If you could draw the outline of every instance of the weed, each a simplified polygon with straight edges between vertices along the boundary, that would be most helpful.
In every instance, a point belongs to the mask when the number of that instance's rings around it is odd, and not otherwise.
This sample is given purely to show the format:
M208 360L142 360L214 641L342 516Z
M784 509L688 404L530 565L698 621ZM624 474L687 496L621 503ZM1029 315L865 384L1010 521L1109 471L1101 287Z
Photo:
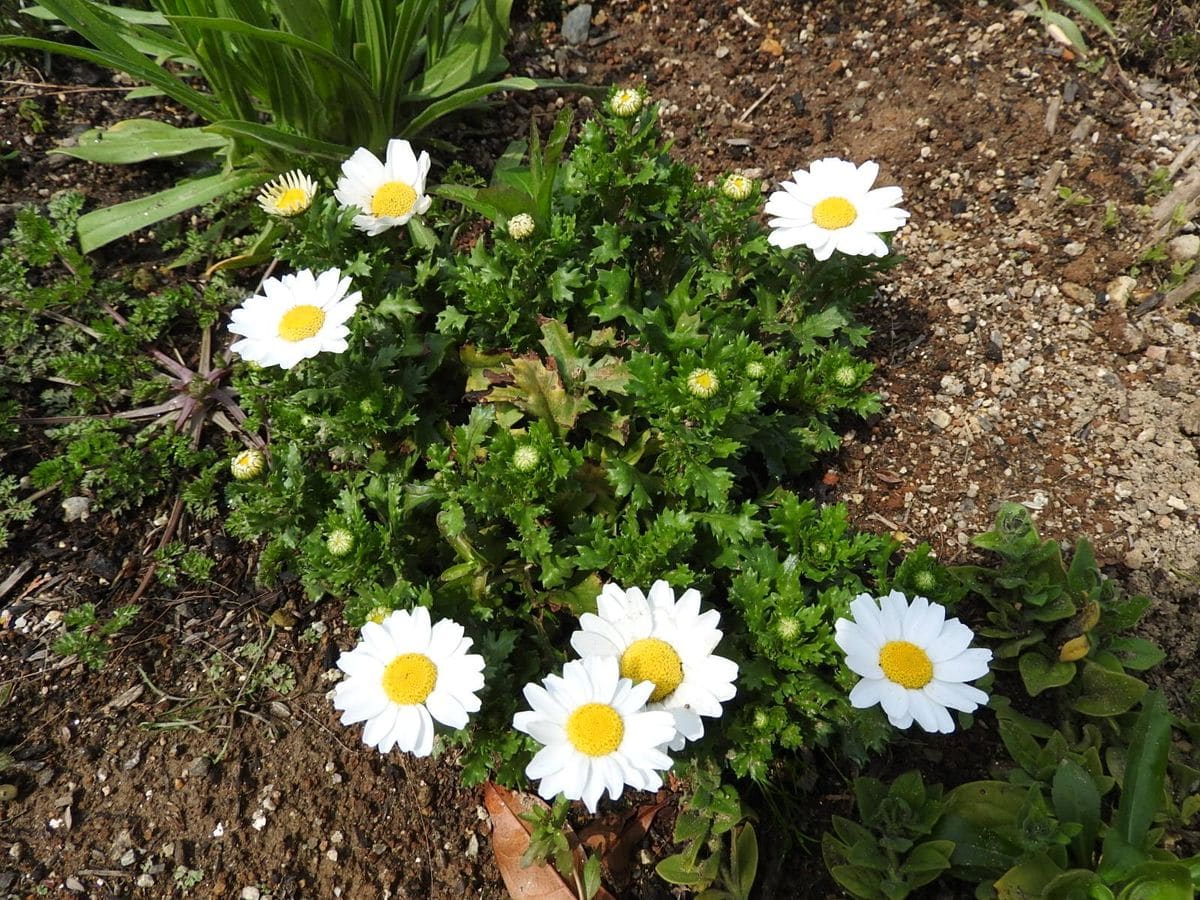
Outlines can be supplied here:
M95 604L88 602L66 612L63 618L65 633L54 642L52 650L63 656L75 656L93 671L103 667L113 647L112 638L132 624L140 610L139 606L132 604L117 607L106 621L98 622Z

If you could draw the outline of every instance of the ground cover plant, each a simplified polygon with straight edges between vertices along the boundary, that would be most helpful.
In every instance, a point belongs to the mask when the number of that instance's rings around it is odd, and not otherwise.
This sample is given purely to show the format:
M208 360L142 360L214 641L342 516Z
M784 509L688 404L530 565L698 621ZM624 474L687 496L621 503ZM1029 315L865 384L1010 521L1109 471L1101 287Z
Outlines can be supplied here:
M549 859L579 896L601 893L597 856L577 860L564 834L567 796L593 810L603 791L618 798L626 785L651 788L668 762L691 793L673 829L680 849L657 867L663 878L720 896L750 895L758 841L745 797L804 790L803 766L819 751L848 766L866 766L900 728L950 731L994 713L1014 763L986 781L940 787L917 775L854 782L861 826L842 818L823 845L833 876L856 896L902 896L940 876L978 884L979 895L1055 889L1053 896L1191 896L1192 862L1165 849L1194 785L1185 760L1175 760L1173 799L1165 792L1170 719L1136 674L1160 661L1152 645L1126 634L1147 604L1120 596L1081 541L1065 566L1059 545L1041 541L1020 509L1008 508L978 546L1000 554L1000 564L947 571L919 550L901 561L891 539L853 532L842 507L823 506L795 491L836 438L839 417L873 411L854 308L892 260L856 256L863 242L780 253L789 225L768 232L752 220L758 204L736 177L704 189L670 156L640 95L618 92L567 153L568 123L509 152L487 185L460 169L428 185L422 158L401 149L345 169L331 197L332 178L287 181L263 198L264 214L288 212L277 277L268 274L254 295L277 305L247 301L229 318L243 358L229 374L241 415L221 459L181 460L194 479L187 501L225 518L234 534L265 543L263 579L298 577L313 600L331 597L362 630L362 643L342 655L335 705L379 751L453 752L468 779L528 785L563 799L545 816L535 810L528 862ZM590 758L610 757L597 706L611 702L646 745L603 780L551 766L563 734L591 715ZM683 620L705 634L708 712L680 717L668 652L626 661L634 643L683 654L670 628ZM92 435L62 434L68 451L39 477L88 491L112 475L103 453L129 447L130 432L117 431L104 447L87 451ZM375 173L394 205L374 210L346 200ZM845 634L885 626L889 615L906 623L865 655ZM105 647L115 634L91 609L69 625ZM936 696L920 666L960 660ZM584 702L554 721L556 691L585 690ZM645 612L653 630L621 632L629 610ZM628 672L639 685L618 703L610 685ZM285 331L313 345L278 355ZM222 288L218 306L234 306L248 292ZM71 398L73 415L95 411L91 398ZM959 603L976 632L944 614ZM774 198L766 212L788 220L789 204ZM1055 705L1029 709L1018 690ZM444 698L439 673L455 671ZM99 307L96 323L121 320Z

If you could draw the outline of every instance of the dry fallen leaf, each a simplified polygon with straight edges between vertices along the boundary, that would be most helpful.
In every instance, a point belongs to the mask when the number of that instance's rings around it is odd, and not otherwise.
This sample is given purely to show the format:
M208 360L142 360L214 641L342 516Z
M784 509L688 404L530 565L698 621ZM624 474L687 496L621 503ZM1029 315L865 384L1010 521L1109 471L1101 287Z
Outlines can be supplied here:
M537 796L513 791L488 782L484 786L484 804L491 817L493 853L510 896L516 900L576 900L575 892L551 865L537 864L526 867L521 865L521 859L530 843L529 826L518 816L533 807L548 808ZM582 867L584 860L575 835L568 830L568 838L574 845L578 864ZM615 900L602 886L595 900Z
M659 802L641 805L620 817L598 821L583 829L580 834L583 844L599 854L615 888L619 889L629 881L633 851L644 839L655 817L670 801L664 800Z

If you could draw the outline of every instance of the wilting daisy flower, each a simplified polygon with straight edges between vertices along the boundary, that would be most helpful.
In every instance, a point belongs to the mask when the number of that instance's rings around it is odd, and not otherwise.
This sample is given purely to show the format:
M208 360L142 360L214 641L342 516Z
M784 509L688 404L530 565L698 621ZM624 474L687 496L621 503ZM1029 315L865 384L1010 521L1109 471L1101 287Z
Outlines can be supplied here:
M671 715L663 711L646 711L645 704L655 686L647 681L636 685L620 676L616 659L590 658L565 663L562 676L548 675L542 685L526 684L523 693L532 710L516 713L512 725L544 745L525 768L527 777L540 780L539 794L548 800L562 793L569 799L581 799L592 813L606 788L611 798L618 798L627 784L639 790L656 790L663 784L658 770L667 770L673 762L659 747L671 739L675 729Z
M263 472L265 464L265 455L260 451L253 448L242 450L230 459L230 470L235 479L241 481L252 480Z
M378 624L370 620L363 625L361 642L352 650L341 654L336 666L349 676L335 687L333 705L344 712L340 721L345 725L365 721L363 742L385 754L395 747L418 756L428 756L432 750L435 720L456 730L467 726L469 714L481 708L475 693L484 687L482 656L467 653L473 640L464 636L464 627L447 618L432 624L428 610L419 606L411 611L395 610Z
M768 221L772 229L768 242L783 249L803 244L811 248L817 260L827 260L835 250L851 255L886 256L889 250L879 234L893 232L905 224L910 213L896 207L903 195L900 187L871 188L880 170L877 163L869 161L858 167L846 160L830 157L813 162L808 171L798 170L792 173L793 181L781 182L781 189L770 194L764 212L773 217Z
M258 203L266 213L276 216L291 217L303 212L309 208L317 190L317 184L300 170L293 170L264 186L258 196Z
M424 193L431 158L424 150L417 158L407 140L393 139L388 142L385 161L381 161L367 149L359 148L342 166L342 176L338 179L335 197L343 207L356 207L362 212L352 220L355 226L369 235L377 235L393 227L404 225L415 215L420 215L428 210L432 199Z
M334 267L316 276L308 269L278 278L268 278L262 283L263 294L250 297L231 314L230 332L244 337L231 346L232 351L263 366L276 365L288 370L302 360L324 351L339 353L347 349L348 328L345 324L361 300L361 293L346 294L351 285L350 278L342 278L339 270Z
M664 709L672 714L676 733L669 741L670 750L681 750L687 741L697 741L705 732L700 716L719 717L722 713L721 703L732 699L736 691L733 682L738 673L738 664L712 653L722 637L717 610L700 613L700 595L695 589L686 590L677 601L669 583L659 580L652 585L648 597L637 587L624 590L610 583L597 598L598 616L587 612L580 617L581 630L572 634L571 645L583 658L608 657L618 660L620 675L636 683L649 682L653 685L647 709Z
M863 678L851 691L849 700L855 708L867 708L879 702L894 727L905 729L915 721L927 732L951 733L955 727L947 708L969 713L988 700L986 693L965 683L986 675L992 655L990 649L968 648L974 633L956 618L945 620L946 608L917 595L910 604L903 593L893 591L877 603L869 594L860 595L849 605L854 620L838 619L835 625L835 641L846 654L847 667Z

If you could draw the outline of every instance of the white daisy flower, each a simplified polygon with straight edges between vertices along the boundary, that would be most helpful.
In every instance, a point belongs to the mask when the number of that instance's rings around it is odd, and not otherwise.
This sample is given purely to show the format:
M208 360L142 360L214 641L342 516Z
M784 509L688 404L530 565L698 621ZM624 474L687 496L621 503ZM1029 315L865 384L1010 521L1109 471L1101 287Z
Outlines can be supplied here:
M288 370L302 360L324 351L339 353L347 349L348 321L361 299L361 292L347 293L352 282L334 267L316 276L308 269L281 277L265 279L262 286L263 294L252 296L232 312L229 331L244 337L230 346L232 351L262 366L276 365Z
M379 624L369 620L362 628L362 641L352 650L341 654L336 665L349 676L335 687L333 705L344 712L340 721L345 725L365 721L363 742L385 754L395 747L418 756L429 756L433 747L434 720L457 730L467 726L469 715L481 707L475 693L484 687L484 658L467 652L473 643L460 624L446 618L432 624L428 610L419 606L411 611L397 610L390 613Z
M847 667L862 677L848 697L855 708L867 708L879 702L894 727L905 729L915 721L927 732L951 733L955 726L947 708L969 713L988 701L985 692L965 683L987 674L992 654L987 648L968 649L974 633L956 618L945 620L946 608L917 595L910 604L903 593L893 591L877 603L869 594L860 595L849 605L854 620L838 619L835 624L835 641L846 654Z
M664 711L647 711L644 704L655 686L647 681L635 686L631 680L620 677L617 661L609 658L591 658L565 663L562 676L548 675L542 685L526 684L523 693L532 710L516 713L512 725L544 745L525 768L527 777L540 780L539 794L549 800L562 793L569 799L582 799L590 812L595 812L600 797L607 788L610 798L619 799L626 784L636 789L654 791L663 784L658 770L668 770L673 762L660 748L675 733L672 717Z
M597 599L598 615L586 613L580 617L581 629L571 636L571 645L583 658L610 657L618 661L620 674L637 684L652 682L647 709L663 709L673 714L675 733L668 742L669 749L677 751L705 734L701 716L718 717L722 715L722 703L734 698L738 664L712 653L722 637L717 610L700 613L700 593L690 588L676 601L673 589L662 579L652 585L648 597L637 587L624 590L613 584L606 585Z
M835 250L850 255L886 256L889 251L880 234L894 231L903 226L910 214L896 206L903 197L900 187L872 188L879 171L878 163L869 161L858 167L846 160L830 157L813 162L808 171L798 170L792 173L793 181L783 181L780 189L771 194L764 208L772 229L768 242L783 249L803 244L811 248L817 260L827 260Z
M390 228L404 225L415 215L425 214L431 203L431 198L424 194L426 180L430 167L430 156L424 151L416 158L409 142L401 139L393 139L388 142L385 161L381 161L366 148L359 148L342 166L342 176L338 179L335 197L344 208L357 207L361 212L352 219L354 226L374 237Z
M272 216L289 217L300 214L309 208L318 188L317 184L299 169L287 173L264 186L258 195L258 203L265 212Z

